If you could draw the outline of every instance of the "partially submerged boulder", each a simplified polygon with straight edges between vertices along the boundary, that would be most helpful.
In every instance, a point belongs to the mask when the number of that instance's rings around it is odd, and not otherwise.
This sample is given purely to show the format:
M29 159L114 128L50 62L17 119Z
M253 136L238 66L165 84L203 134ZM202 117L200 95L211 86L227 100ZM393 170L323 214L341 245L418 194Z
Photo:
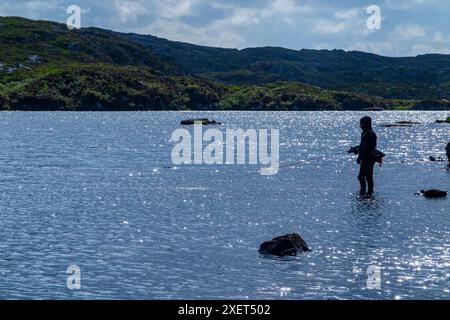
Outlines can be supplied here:
M283 256L295 256L299 253L307 252L311 251L305 241L298 234L294 233L278 237L270 241L265 242L260 246L259 253L264 255Z
M403 125L417 125L421 124L421 122L413 121L400 121L396 122L396 124Z
M378 125L381 127L389 128L398 127L411 127L414 125L419 125L422 123L415 121L396 121L398 122L390 123L385 123Z
M448 192L434 189L430 190L422 190L417 194L424 196L424 197L429 199L444 198L448 196Z
M437 157L431 156L430 155L429 160L432 162L444 162L445 160L441 157L435 158Z
M410 124L394 123L392 124L381 124L378 126L386 128L405 127L411 127L414 125Z
M211 121L211 120L204 118L200 118L202 119L189 119L181 121L180 125L193 125L197 124L206 125L221 125L221 123L217 122L214 120Z
M450 117L446 118L448 119L442 120L437 120L436 123L446 123L450 124Z

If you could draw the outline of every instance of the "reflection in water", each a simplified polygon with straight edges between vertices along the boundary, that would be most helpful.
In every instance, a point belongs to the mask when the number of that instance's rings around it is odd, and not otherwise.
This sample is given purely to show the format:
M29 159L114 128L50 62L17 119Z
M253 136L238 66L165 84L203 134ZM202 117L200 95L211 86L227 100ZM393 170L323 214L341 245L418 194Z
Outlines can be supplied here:
M384 206L389 205L383 201L382 195L376 194L369 196L362 196L358 194L354 196L351 202L352 204L352 213L355 217L355 219L359 217L361 220L369 219L372 221L376 221L381 216L384 209Z

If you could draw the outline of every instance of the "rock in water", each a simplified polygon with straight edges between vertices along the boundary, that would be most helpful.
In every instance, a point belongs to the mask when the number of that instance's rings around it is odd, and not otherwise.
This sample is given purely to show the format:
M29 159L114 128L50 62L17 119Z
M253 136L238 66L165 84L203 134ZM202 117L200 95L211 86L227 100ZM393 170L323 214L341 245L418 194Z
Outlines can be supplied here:
M435 162L436 160L436 158L432 156L429 157L431 158L429 158L431 162Z
M208 125L221 125L221 123L214 121L216 120L211 120L203 118L201 119L189 119L181 121L180 125L193 125L197 124Z
M396 122L396 124L405 125L417 125L421 124L420 122L412 121L400 121Z
M434 190L430 190L424 191L426 190L421 190L420 193L422 195L426 198L431 199L440 198L444 198L448 196L448 192L439 190L432 189Z
M265 255L282 256L294 256L299 253L311 251L305 241L298 234L294 233L275 238L262 244L258 252Z

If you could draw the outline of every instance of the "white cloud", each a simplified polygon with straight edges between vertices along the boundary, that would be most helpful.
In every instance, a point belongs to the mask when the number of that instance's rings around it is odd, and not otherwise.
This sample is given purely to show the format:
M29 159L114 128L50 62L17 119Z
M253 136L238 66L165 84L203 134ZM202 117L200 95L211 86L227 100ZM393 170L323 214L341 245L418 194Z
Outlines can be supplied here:
M292 0L272 0L268 8L268 10L276 14L292 15L300 13L310 13L314 11L314 10L311 6L305 5L299 5L296 1Z
M221 23L216 23L203 27L194 27L182 21L174 20L168 23L166 19L157 19L146 27L136 31L136 32L146 34L151 34L177 41L187 42L200 45L235 48L244 46L245 41L239 33L232 29L224 29Z
M327 35L338 34L343 32L347 30L350 26L351 25L345 22L338 22L326 20L321 20L316 23L316 25L310 30L314 33L323 35Z
M434 47L428 44L424 44L420 43L421 44L416 44L412 46L411 50L413 55L420 55L433 53L440 54L450 54L450 46L449 48L445 47Z
M3 0L0 4L0 16L23 16L32 18L39 19L44 16L48 12L53 10L60 9L65 11L66 7L61 5L60 1L54 0L49 0L45 1L41 0L25 1L12 2Z
M397 54L397 50L395 46L390 42L386 41L367 41L363 42L357 42L353 44L346 48L346 50L353 51L358 51L369 52L378 54L383 55L393 55Z
M387 8L387 9L402 10L407 10L411 9L420 5L429 4L433 3L435 1L433 0L384 0L384 2L383 6Z
M268 2L265 6L253 7L247 7L236 4L217 2L208 3L208 6L216 10L222 11L223 17L207 21L203 24L193 26L185 21L182 17L192 14L193 5L201 0L179 0L177 9L173 11L158 9L158 18L146 26L133 29L133 32L152 34L171 39L203 45L239 48L245 47L246 40L243 35L243 30L248 30L256 25L262 25L265 23L271 23L274 19L278 19L291 27L295 26L295 21L300 15L312 12L312 8L308 6L299 5L295 0L276 0Z
M245 25L258 24L267 19L276 17L280 17L288 24L292 25L294 20L293 18L300 14L310 13L313 12L313 8L306 5L299 5L293 0L274 0L269 2L266 6L256 7L247 7L238 5L224 4L215 2L209 5L213 8L220 10L227 11L228 15L220 21L224 24L227 22L232 25Z
M383 30L369 31L366 23L368 16L365 6L372 2L362 5L355 1L321 0L153 0L123 0L103 1L79 0L74 1L83 9L83 26L95 26L120 31L150 34L171 39L205 45L242 48L252 46L277 45L296 49L313 47L328 48L349 48L389 55L407 55L428 50L435 52L446 52L450 45L450 38L447 34L450 24L450 20L446 18L450 13L450 0L383 0L375 1L382 8ZM54 20L65 23L67 16L66 11L67 5L74 4L73 0L0 0L0 16L20 16L36 19Z
M284 17L286 18L283 18L283 21L289 25L293 27L295 26L295 22L291 19L289 18Z
M138 20L138 17L149 13L148 10L142 3L133 1L125 0L115 0L115 7L119 16L119 18L121 22L126 23L132 21L134 22Z
M192 14L192 10L195 4L197 4L200 0L166 0L164 1L157 1L157 12L158 16L170 19L184 17Z
M358 17L360 13L360 9L358 8L351 8L353 9L337 11L334 16L338 19L352 19Z
M398 38L399 38L403 40L409 40L411 39L424 37L426 35L426 31L425 28L419 25L405 25L401 26L397 26L394 31L394 35Z
M445 41L445 40L444 36L442 32L438 31L439 32L435 32L433 37L433 41L436 42L441 43Z

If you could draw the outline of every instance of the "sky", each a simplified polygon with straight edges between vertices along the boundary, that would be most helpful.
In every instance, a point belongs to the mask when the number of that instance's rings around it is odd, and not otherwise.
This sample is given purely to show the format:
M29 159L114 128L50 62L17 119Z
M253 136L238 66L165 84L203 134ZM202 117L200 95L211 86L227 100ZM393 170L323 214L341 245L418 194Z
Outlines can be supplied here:
M81 7L81 27L93 26L117 31L150 34L169 39L203 45L242 49L249 47L274 46L295 49L332 49L357 50L389 56L412 56L428 53L437 53L450 54L450 0L444 0L247 0L113 0L109 1L77 0L0 0L0 16L19 16L29 18L65 22L70 15L66 11L71 4ZM371 23L368 28L368 21L377 21L376 11L367 11L370 6L377 6L380 11L379 25Z

